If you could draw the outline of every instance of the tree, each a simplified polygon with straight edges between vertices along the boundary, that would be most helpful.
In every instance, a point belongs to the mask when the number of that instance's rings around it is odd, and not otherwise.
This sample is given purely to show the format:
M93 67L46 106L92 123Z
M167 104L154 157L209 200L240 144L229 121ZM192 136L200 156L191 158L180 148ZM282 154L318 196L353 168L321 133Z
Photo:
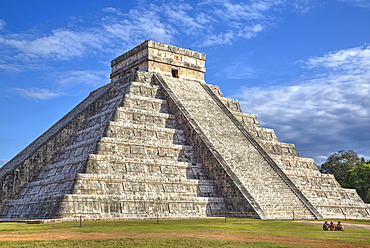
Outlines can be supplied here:
M364 202L370 203L370 160L368 163L364 163L360 165L356 166L358 167L353 170L350 170L347 172L343 181L340 181L341 186L347 188L354 188L362 199L364 200Z
M342 187L347 188L351 188L355 189L364 202L370 203L370 160L366 162L365 158L359 158L356 152L350 150L346 151L342 150L330 155L326 162L322 164L320 170L324 173L329 173L333 174Z
M349 170L355 170L359 164L360 166L364 160L358 157L357 153L351 150L346 151L342 150L339 151L329 156L326 162L322 164L320 170L324 173L333 174L337 180L337 181L341 181L344 180L346 175Z

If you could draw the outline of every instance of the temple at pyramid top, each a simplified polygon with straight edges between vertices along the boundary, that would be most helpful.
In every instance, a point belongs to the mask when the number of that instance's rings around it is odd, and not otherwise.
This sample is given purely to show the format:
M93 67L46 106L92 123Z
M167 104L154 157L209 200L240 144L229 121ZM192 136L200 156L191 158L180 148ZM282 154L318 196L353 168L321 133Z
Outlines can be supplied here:
M124 77L129 70L134 69L149 72L157 72L179 78L186 78L202 80L204 79L206 55L202 53L165 44L156 42L151 40L146 40L146 41L122 55L112 61L111 64L112 68L111 79L117 79L121 77Z

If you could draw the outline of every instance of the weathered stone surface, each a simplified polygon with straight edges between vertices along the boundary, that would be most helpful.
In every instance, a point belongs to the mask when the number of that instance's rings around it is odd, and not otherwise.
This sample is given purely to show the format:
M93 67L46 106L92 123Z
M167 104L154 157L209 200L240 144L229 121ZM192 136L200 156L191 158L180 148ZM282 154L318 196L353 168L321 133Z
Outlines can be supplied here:
M255 115L243 113L237 100L225 98L217 86L206 84L203 80L205 55L200 53L151 41L147 41L112 61L111 83L93 92L80 104L8 163L0 170L1 218L111 218L161 217L183 217L234 216L257 218L370 218L370 207L362 201L354 190L341 188L333 176L320 173L312 159L300 157L294 145L281 143L272 129L262 128Z

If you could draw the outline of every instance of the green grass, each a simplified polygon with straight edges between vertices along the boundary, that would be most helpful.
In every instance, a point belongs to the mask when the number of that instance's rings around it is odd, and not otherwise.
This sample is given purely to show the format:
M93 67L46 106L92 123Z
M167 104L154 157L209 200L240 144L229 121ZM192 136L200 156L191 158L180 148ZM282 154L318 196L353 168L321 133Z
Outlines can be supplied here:
M169 248L174 247L178 248L191 247L224 247L237 248L241 247L260 248L265 248L269 247L282 248L300 247L303 248L309 246L294 246L277 244L258 242L252 243L236 241L207 241L188 239L119 239L113 240L109 239L107 240L94 240L76 241L72 240L52 241L43 241L21 242L4 242L0 243L0 247L5 247L9 248L18 247L65 247L116 247L167 247Z
M15 235L47 233L57 237L59 233L79 234L98 233L114 234L115 233L125 233L126 236L133 235L141 235L141 238L123 238L98 240L64 240L42 241L1 241L0 247L114 247L312 247L309 242L322 242L341 243L353 244L353 247L370 244L370 230L362 229L352 229L345 225L349 222L370 225L370 221L343 221L347 231L342 232L328 231L322 231L321 227L322 223L318 223L310 221L300 222L285 220L228 219L226 221L222 218L208 218L206 219L160 219L158 225L154 219L136 220L104 221L84 221L81 228L79 222L68 222L41 224L11 223L0 223L0 238L6 235ZM166 233L185 233L208 234L225 236L229 235L251 237L275 237L274 241L260 242L255 241L251 242L217 239L193 237L190 235L184 238L177 238L166 237ZM302 243L294 246L287 245L284 241L289 239L303 240ZM145 238L148 234L163 234L159 238ZM276 237L282 238L282 242L276 241Z

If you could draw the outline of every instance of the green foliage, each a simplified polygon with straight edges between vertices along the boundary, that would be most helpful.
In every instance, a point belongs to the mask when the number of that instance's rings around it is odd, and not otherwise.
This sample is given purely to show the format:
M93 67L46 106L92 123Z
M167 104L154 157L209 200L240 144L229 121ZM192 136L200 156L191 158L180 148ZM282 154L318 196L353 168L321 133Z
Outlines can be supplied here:
M351 150L346 151L342 150L341 150L336 153L330 155L326 162L322 164L320 170L324 173L328 173L333 174L338 181L340 181L344 180L346 175L349 170L355 170L363 161L362 159L358 157L357 153Z
M329 156L329 157L325 163L321 165L320 170L324 173L328 173L333 174L342 187L347 188L351 188L355 189L359 195L365 202L370 203L370 160L366 162L365 158L359 158L356 152L350 150L346 151L342 150Z
M356 190L360 196L365 202L370 203L370 163L362 163L364 164L357 165L355 169L347 171L347 172L344 178L340 183L343 187L356 189Z

